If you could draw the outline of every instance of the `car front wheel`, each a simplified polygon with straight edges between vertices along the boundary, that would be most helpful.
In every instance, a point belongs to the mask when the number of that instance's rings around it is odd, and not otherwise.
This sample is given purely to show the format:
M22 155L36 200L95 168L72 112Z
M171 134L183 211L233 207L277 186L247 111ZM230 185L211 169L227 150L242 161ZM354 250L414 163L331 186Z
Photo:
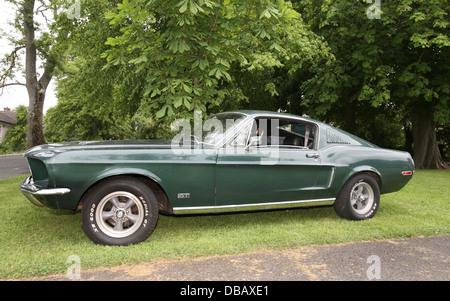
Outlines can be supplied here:
M334 204L334 208L338 215L349 220L362 220L372 218L378 210L380 198L380 189L376 180L371 176L367 174L357 174L347 181L341 190Z
M158 204L155 196L149 187L135 178L125 177L120 177L107 180L94 187L87 195L83 204L81 213L83 229L88 237L96 243L104 245L126 245L135 244L143 241L149 237L156 226L158 215Z

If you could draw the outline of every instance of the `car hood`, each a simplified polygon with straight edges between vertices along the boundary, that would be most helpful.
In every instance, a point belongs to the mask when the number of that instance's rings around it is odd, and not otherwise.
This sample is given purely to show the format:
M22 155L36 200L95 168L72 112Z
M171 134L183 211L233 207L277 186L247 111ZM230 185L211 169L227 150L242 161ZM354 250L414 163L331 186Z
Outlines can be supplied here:
M82 141L72 142L54 143L36 146L30 149L25 153L25 157L51 157L58 153L69 151L94 150L129 149L171 149L171 140L107 140L105 141Z

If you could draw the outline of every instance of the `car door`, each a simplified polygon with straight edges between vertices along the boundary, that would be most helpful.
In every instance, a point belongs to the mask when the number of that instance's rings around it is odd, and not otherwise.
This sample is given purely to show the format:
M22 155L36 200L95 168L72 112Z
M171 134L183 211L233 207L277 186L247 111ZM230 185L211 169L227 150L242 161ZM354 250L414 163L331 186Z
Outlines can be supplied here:
M317 175L317 169L320 165L320 157L315 149L317 128L314 124L302 122L294 119L278 118L257 118L218 151L216 170L216 206L254 204L308 200L313 198ZM303 125L303 135L300 129Z

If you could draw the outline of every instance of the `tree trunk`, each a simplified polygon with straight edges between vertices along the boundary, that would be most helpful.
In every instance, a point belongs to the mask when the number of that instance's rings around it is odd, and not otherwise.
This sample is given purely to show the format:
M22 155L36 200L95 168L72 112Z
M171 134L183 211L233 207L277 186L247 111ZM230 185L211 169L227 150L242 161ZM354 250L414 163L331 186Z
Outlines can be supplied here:
M44 73L38 81L36 68L37 54L37 50L35 42L34 11L35 0L25 0L23 3L23 8L22 12L23 16L24 32L26 52L25 67L25 73L26 83L29 99L28 121L27 134L27 144L28 148L38 145L46 143L43 130L43 109L46 91L56 65L56 62L52 56L48 55L46 60L44 63Z
M412 125L413 147L413 157L416 169L445 169L449 167L443 162L437 143L436 134L436 125L433 119L433 112L422 107L422 109L412 113Z
M32 92L28 91L29 97L29 109L28 116L27 139L27 144L28 148L47 143L44 137L43 126L43 108L45 97L45 90L41 90L30 88L34 90Z
M354 134L357 134L356 113L357 107L356 103L358 98L361 93L361 90L358 90L358 91L350 95L348 99L344 102L342 114L344 118L343 121L343 130L347 131Z

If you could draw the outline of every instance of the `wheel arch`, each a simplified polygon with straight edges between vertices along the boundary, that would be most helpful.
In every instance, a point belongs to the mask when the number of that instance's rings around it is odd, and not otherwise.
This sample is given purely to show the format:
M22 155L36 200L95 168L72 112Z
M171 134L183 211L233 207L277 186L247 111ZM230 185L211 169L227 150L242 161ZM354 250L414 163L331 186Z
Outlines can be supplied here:
M379 206L381 189L378 174L372 171L362 170L355 173L346 180L339 193L333 206L337 214L345 219L354 220L362 220L373 217L377 211ZM364 186L371 187L366 189L364 194L359 189L359 188ZM354 197L354 192L358 194ZM359 193L355 190L358 188Z
M154 193L158 203L159 212L163 214L167 214L171 215L173 212L170 202L165 191L158 181L158 177L153 177L149 175L138 173L129 172L123 173L119 173L115 172L117 173L105 175L96 179L84 192L77 206L77 210L81 210L82 206L90 192L95 189L95 187L108 181L122 177L130 177L145 183L152 191Z
M381 192L382 184L382 180L381 173L375 168L371 166L359 166L357 167L352 169L351 171L341 184L341 188L352 178L360 174L366 174L374 178L378 185Z

